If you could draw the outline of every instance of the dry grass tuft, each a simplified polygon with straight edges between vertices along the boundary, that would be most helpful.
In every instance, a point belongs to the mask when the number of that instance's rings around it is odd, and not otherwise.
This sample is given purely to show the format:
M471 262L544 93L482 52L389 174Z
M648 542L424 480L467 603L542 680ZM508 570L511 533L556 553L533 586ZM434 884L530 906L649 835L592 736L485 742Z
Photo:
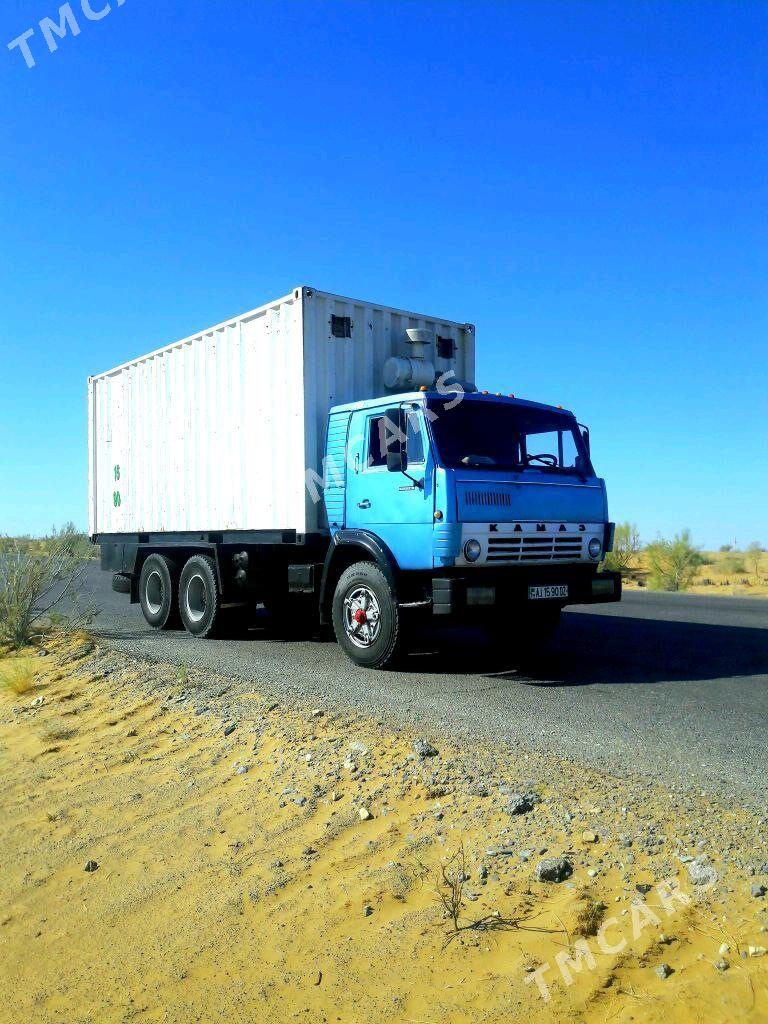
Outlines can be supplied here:
M576 934L583 937L592 937L597 935L604 918L607 908L603 902L597 901L589 894L582 894L581 903L577 914L575 930Z
M34 688L35 671L32 659L24 658L13 658L0 662L0 687L7 690L17 696L21 696Z

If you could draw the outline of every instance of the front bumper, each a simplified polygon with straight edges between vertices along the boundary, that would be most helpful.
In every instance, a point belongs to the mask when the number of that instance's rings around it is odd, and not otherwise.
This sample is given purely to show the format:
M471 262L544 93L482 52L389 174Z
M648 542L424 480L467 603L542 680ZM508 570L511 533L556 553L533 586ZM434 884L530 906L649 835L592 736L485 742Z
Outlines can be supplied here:
M553 571L553 567L529 568L525 571L488 574L478 571L467 574L449 574L431 577L432 610L434 615L443 616L464 614L490 607L502 608L518 605L565 606L575 604L593 604L621 601L622 587L621 574L612 572L590 573L568 571L568 567L564 566ZM529 587L549 588L567 586L568 597L554 597L533 601L529 599Z

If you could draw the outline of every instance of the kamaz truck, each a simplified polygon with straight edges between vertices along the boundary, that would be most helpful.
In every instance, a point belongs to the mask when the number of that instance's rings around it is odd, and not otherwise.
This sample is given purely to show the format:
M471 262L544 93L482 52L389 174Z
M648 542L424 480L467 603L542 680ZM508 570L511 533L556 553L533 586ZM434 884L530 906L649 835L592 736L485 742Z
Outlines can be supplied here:
M299 287L279 299L89 379L89 524L114 588L139 603L147 623L156 630L182 627L200 639L214 635L232 615L262 605L285 638L306 636L322 624L331 625L344 652L358 665L379 669L393 662L430 625L480 621L512 648L536 653L549 641L565 605L619 601L621 576L598 570L613 541L604 482L592 467L588 430L563 408L476 388L474 326Z

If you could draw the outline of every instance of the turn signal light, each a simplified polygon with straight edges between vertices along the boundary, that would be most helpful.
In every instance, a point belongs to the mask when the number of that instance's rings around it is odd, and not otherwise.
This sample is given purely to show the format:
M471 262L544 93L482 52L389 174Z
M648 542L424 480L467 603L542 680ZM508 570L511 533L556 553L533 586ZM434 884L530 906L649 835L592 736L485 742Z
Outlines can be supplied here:
M443 515L442 511L438 510L434 512L434 518L436 521L440 521L443 519Z

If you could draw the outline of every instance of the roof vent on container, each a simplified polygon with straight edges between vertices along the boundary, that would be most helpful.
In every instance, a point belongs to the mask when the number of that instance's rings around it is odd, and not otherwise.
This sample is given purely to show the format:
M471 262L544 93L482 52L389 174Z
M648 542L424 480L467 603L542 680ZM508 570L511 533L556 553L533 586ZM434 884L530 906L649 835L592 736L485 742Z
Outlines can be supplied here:
M434 335L428 329L406 329L406 342L410 348L411 355L407 357L390 357L386 362L384 368L384 380L386 388L393 389L432 387L435 381L436 374L433 362L426 358L426 349L433 347Z

